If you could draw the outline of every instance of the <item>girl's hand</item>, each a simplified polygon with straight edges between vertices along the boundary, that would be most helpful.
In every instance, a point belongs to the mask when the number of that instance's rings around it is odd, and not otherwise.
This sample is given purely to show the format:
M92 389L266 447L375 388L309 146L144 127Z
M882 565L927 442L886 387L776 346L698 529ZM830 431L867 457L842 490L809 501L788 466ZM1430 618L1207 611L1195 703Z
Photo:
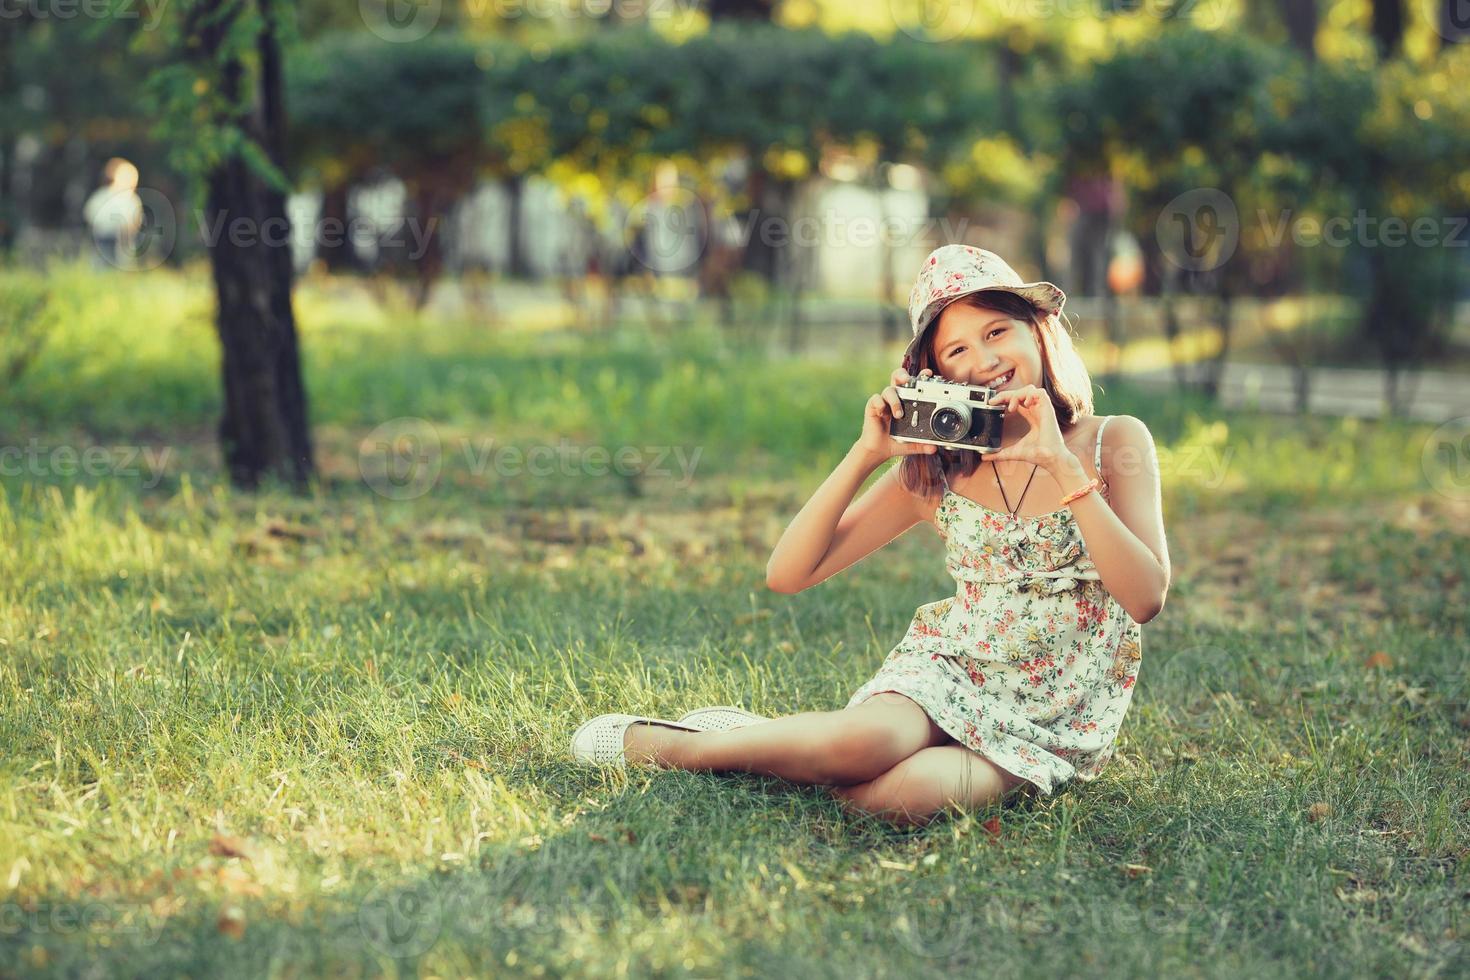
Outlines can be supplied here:
M890 418L903 416L903 404L897 393L897 385L907 384L911 377L900 367L893 372L890 385L871 397L866 405L862 432L856 446L862 452L878 459L885 460L897 455L930 454L937 452L939 446L923 443L904 442L894 439L889 433ZM932 374L927 368L920 372L920 377L927 377Z
M1012 420L1018 415L1027 422L1029 428L1025 435L1013 445L985 456L992 461L1015 460L1032 463L1050 472L1063 463L1071 454L1062 437L1052 401L1044 390L1033 385L1027 385L1016 389L999 392L991 400L991 404L1005 407L1007 420Z

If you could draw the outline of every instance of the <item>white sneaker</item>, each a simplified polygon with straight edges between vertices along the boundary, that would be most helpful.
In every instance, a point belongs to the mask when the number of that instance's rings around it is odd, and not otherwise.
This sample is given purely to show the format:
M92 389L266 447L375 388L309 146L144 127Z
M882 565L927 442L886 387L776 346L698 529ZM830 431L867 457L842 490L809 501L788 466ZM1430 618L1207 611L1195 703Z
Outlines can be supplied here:
M582 724L570 738L570 751L575 760L588 764L610 764L620 767L626 767L624 736L627 729L631 724L643 722L654 723L692 732L702 731L702 729L672 721L620 713L610 713L597 716Z
M679 719L680 723L692 726L701 731L726 731L740 728L772 719L732 706L711 706L696 709L685 714Z

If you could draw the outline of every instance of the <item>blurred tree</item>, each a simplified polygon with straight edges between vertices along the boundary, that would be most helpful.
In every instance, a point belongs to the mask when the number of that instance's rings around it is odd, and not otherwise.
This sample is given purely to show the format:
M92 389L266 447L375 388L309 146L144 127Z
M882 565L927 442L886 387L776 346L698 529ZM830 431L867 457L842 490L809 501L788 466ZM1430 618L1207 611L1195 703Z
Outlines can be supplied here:
M1371 32L1380 57L1386 59L1394 57L1400 52L1403 41L1405 26L1404 0L1372 0Z
M1062 79L1052 90L1053 113L1064 122L1058 150L1067 173L1111 173L1124 179L1134 203L1132 230L1156 263L1163 285L1165 331L1175 351L1181 329L1174 309L1174 293L1182 284L1215 297L1215 350L1196 380L1207 394L1215 395L1230 352L1235 323L1234 298L1247 288L1243 263L1231 263L1241 219L1249 200L1250 183L1263 151L1259 113L1268 100L1267 82L1280 67L1283 55L1271 46L1247 37L1222 35L1179 25L1158 36L1127 46L1087 71Z
M204 200L201 225L206 235L217 300L216 325L222 348L224 408L219 431L225 461L232 483L251 489L270 476L302 489L315 473L291 294L292 271L284 176L286 121L281 46L291 8L280 0L177 0L166 23L165 41L177 52L177 62L155 73L152 84L161 104L163 133L181 167L201 180Z
M342 32L361 32L364 22L364 7L358 4L335 2L331 0L297 0L296 8L297 28L300 38L310 40ZM350 194L355 184L365 176L365 171L360 169L350 172L330 171L331 180L322 172L322 201L318 224L323 230L347 227L352 217L349 211ZM315 241L315 256L332 272L360 271L363 265L349 236L323 233ZM458 8L452 8L448 14L441 10L441 22ZM288 104L295 105L295 99L288 92ZM292 147L296 142L293 134Z
M519 57L510 45L477 43L453 32L435 33L411 44L392 43L364 34L331 34L296 51L290 61L288 80L293 111L293 150L297 167L314 174L328 193L341 193L373 168L384 168L405 182L414 227L404 240L418 247L408 255L417 280L415 301L421 308L443 266L442 229L451 208L484 176L519 176L511 164L523 162L502 151L491 135L511 116L514 93L509 77Z
M22 8L15 17L10 17L11 0L0 0L0 6L6 17L6 29L0 32L0 92L10 93L10 97L0 100L0 258L8 257L18 231L21 207L15 197L13 185L17 168L16 162L23 125L23 104L18 97L19 83L15 70L17 49L31 23L31 14Z
M699 207L711 221L730 218L744 229L744 265L773 283L795 309L802 283L794 212L823 152L832 146L873 144L883 159L931 162L953 152L984 114L986 103L976 91L994 91L987 61L974 45L934 45L902 37L887 45L858 33L831 36L816 30L785 30L773 26L717 23L708 32L679 43L633 28L599 33L519 62L510 83L516 94L514 116L500 127L495 139L512 158L527 158L516 170L547 167L591 177L594 187L578 191L613 198L641 217L658 161L673 159L690 178ZM723 181L727 166L744 173L741 186L731 189ZM711 261L726 261L721 249L702 249ZM705 230L688 229L704 244Z
M1357 282L1363 302L1360 335L1376 348L1388 376L1387 398L1391 411L1404 412L1408 394L1400 384L1405 371L1443 353L1454 319L1453 304L1465 284L1470 198L1470 49L1457 47L1443 53L1426 86L1423 70L1398 58L1375 74L1375 99L1355 142L1364 162L1354 190L1362 222L1354 229L1353 244L1369 274Z
M163 152L149 137L150 122L142 96L144 76L157 62L146 53L130 50L130 41L140 35L147 21L137 12L127 20L68 19L50 15L45 6L16 0L0 0L0 77L0 167L6 173L0 187L0 220L14 237L23 225L76 229L82 226L80 203L101 179L104 161L119 155L138 165L149 188L172 191L175 176L163 164ZM17 182L24 180L25 193L21 196ZM27 149L25 162L20 158L23 143Z
M1317 0L1282 0L1279 8L1293 46L1309 60L1314 59L1316 55L1316 35L1319 19L1317 5Z
M776 0L707 0L706 9L711 21L730 20L771 21L777 5Z

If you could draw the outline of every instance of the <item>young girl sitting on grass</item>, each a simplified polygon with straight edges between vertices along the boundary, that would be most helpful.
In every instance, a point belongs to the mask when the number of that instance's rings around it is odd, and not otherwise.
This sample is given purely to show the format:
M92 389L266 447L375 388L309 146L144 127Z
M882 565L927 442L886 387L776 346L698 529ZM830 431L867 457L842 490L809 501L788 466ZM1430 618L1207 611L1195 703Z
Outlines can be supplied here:
M1111 757L1140 667L1140 627L1162 610L1170 579L1156 454L1148 428L1134 416L1095 417L1089 376L1060 317L1065 295L1050 282L1025 283L1002 259L983 249L949 244L928 256L908 300L913 339L889 387L868 399L861 437L789 525L769 559L767 585L782 594L803 591L856 563L923 520L937 528L957 594L919 607L904 637L844 708L768 719L726 706L698 709L673 722L623 714L604 714L585 723L572 738L573 755L586 762L651 764L700 771L741 770L831 787L846 809L873 813L897 825L924 824L951 806L979 809L1021 791L1050 795L1073 780L1092 781ZM895 385L928 375L1000 389L992 401L1005 409L1001 450L990 454L893 440L889 420L904 413ZM895 455L904 457L854 503L853 496L874 470Z

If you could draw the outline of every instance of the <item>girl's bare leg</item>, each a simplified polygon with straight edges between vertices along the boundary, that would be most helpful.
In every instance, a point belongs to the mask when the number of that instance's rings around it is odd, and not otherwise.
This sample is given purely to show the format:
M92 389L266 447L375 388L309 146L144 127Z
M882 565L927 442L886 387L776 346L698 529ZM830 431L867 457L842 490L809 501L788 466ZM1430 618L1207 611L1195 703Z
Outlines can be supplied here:
M969 810L979 809L1002 800L1023 786L1026 782L963 745L951 744L921 750L871 781L832 789L845 810L871 813L897 826L923 826L953 805Z
M872 780L915 752L952 740L915 702L895 692L882 692L852 708L826 712L810 712L777 718L731 731L693 733L642 722L629 727L625 736L625 759L632 761L697 771L743 771L780 777L794 782L827 785L848 785Z

